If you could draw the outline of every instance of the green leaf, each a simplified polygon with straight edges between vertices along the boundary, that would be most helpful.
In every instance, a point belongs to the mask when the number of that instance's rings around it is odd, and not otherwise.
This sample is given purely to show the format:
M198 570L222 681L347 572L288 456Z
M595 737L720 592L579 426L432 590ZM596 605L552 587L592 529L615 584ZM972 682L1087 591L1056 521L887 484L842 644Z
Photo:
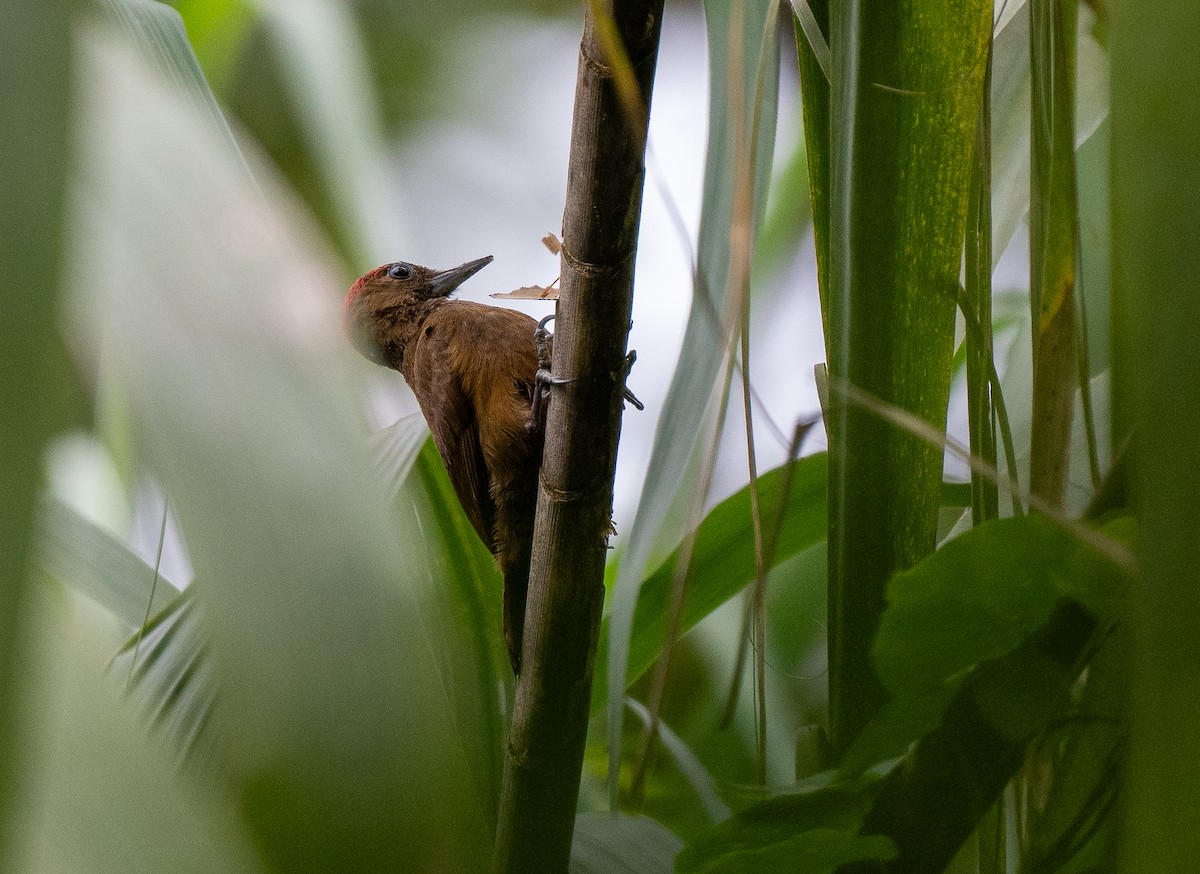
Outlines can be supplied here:
M683 634L738 592L756 576L749 489L748 485L716 506L700 524L691 566L691 576L680 629ZM798 459L779 523L780 536L774 558L775 566L824 540L827 460L824 452ZM641 584L629 640L627 681L623 689L640 677L662 651L665 641L668 606L675 570L681 554L678 547ZM614 619L608 616L603 622L592 687L592 714L600 711L608 685L610 633ZM786 477L785 466L759 476L759 488L766 524L773 524L781 487Z
M158 614L149 621L142 632L131 637L113 659L112 671L141 702L151 721L170 742L180 760L192 759L212 749L220 740L210 731L219 691L211 655L206 645L200 607L189 589L181 592Z
M721 414L713 401L720 396L722 365L732 325L720 325L720 314L726 309L735 180L740 173L752 172L754 226L759 225L769 183L777 107L778 67L775 2L759 0L733 5L717 0L705 3L709 51L710 110L706 164L693 299L680 357L659 421L640 502L612 597L606 658L607 676L609 772L617 774L624 698L638 593L647 569L676 543L694 520L690 518L705 440ZM730 107L730 81L740 83L743 124L735 126ZM731 69L731 57L741 57L741 68ZM746 155L750 166L738 166L734 160Z
M845 757L839 772L849 776L905 752L909 745L939 725L953 697L968 680L977 706L1001 736L1018 743L1041 731L1063 711L1074 675L1037 648L1022 647L1048 620L1065 598L1082 604L1104 623L1122 616L1129 580L1120 567L1043 515L986 522L957 537L911 570L895 575L889 587L889 607L883 617L874 650L877 668L893 697L863 731ZM1124 545L1133 539L1134 523L1124 516L1101 528L1101 533Z
M404 224L403 204L386 180L387 165L381 111L377 104L367 51L351 8L334 0L246 0L259 14L279 66L281 81L322 181L322 189L332 204L339 231L356 263L371 265L393 258L408 237Z
M68 594L37 599L37 635L41 644L26 664L37 692L31 704L40 739L23 760L25 786L31 790L22 808L20 853L7 859L9 871L85 871L101 874L136 871L245 872L269 870L237 811L212 781L198 778L197 772L176 767L168 750L150 738L121 693L122 679L104 671L114 632L123 632L111 615L87 599Z
M82 131L75 263L87 270L73 281L72 328L88 367L104 357L107 373L125 385L144 456L171 498L198 577L195 587L222 705L213 712L223 744L221 768L257 841L275 866L330 870L426 867L432 857L451 869L478 870L490 856L491 800L479 791L491 781L480 760L499 741L485 712L498 707L496 689L468 668L474 628L448 607L444 581L431 576L436 548L409 516L394 513L364 451L363 369L338 332L337 281L316 258L326 247L301 235L273 185L252 186L220 130L119 43L97 30L85 37L86 85L77 102ZM185 43L166 43L163 50L191 54Z
M1072 550L1072 538L1056 524L1041 516L990 521L965 533L910 570L895 575L888 587L888 607L880 626L873 653L880 676L893 695L927 693L983 661L1003 655L1017 646L1047 620L1062 593L1055 584L1055 570Z
M24 606L28 598L28 572L44 446L54 424L51 413L64 400L51 392L52 355L59 354L52 338L63 267L63 218L71 166L68 154L73 84L73 60L69 16L72 3L51 0L42 4L5 3L0 28L0 183L0 270L4 316L0 323L0 521L0 860L6 857L10 819L19 813L12 775L21 729L19 650L26 631Z
M972 675L972 687L977 707L999 736L1010 743L1021 743L1042 731L1065 710L1076 673L1063 666L1048 655L1031 647L1020 647L1001 658L981 665Z
M670 874L674 869L674 858L682 846L682 841L662 825L649 817L585 812L577 816L571 849L570 874Z
M877 836L865 837L857 834L868 806L874 777L853 782L826 786L811 792L783 795L755 804L694 840L678 856L676 870L680 874L744 874L779 871L834 872L840 865L856 861L894 859L897 851L889 839Z
M961 676L977 664L1010 652L1044 624L1060 601L1067 597L1085 605L1097 618L1107 622L1121 615L1128 586L1126 572L1090 546L1081 543L1059 525L1043 515L990 521L957 537L913 569L896 575L889 586L889 601L875 645L876 665L893 695L925 693ZM1100 533L1122 543L1132 539L1136 528L1130 518L1112 520Z
M939 725L961 683L950 681L928 692L900 695L888 701L881 710L867 725L855 740L838 767L838 773L845 777L853 777L882 762L902 756L906 753L913 742L931 731Z
M1200 167L1195 150L1200 138L1200 103L1194 98L1200 78L1200 53L1177 48L1200 41L1200 4L1187 0L1164 0L1151 4L1108 3L1112 75L1111 183L1114 280L1113 315L1115 406L1114 446L1130 438L1131 499L1140 514L1139 577L1129 610L1133 667L1129 763L1121 791L1122 831L1119 837L1123 872L1166 871L1200 857L1200 831L1192 827L1200 796L1194 770L1200 737L1200 708L1193 706L1200 683L1200 651L1196 638L1200 607L1197 573L1200 568L1200 448L1195 425L1200 419L1200 300L1195 281L1200 272Z
M154 570L110 533L89 521L56 498L48 497L43 500L39 516L38 541L36 564L43 573L60 583L86 595L105 607L131 631L141 625L149 610L156 613L177 595L179 589L160 575L157 585L153 586ZM152 585L155 589L153 603L149 603Z

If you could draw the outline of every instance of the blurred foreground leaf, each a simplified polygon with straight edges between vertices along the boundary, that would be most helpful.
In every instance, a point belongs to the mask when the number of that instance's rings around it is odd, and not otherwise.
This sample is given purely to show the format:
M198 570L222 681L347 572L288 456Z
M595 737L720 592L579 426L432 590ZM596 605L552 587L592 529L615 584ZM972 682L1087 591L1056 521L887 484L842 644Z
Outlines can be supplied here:
M435 858L447 871L478 871L490 854L488 802L476 789L488 781L473 753L496 742L486 718L463 719L462 711L496 700L476 672L460 670L471 632L426 571L434 560L418 527L394 513L367 460L358 371L337 330L336 282L317 260L324 246L295 232L305 222L279 209L284 200L270 184L255 188L222 132L103 30L87 32L80 130L85 131L75 243L79 268L69 322L86 367L103 357L107 373L126 387L144 457L171 496L196 569L196 590L221 698L216 729L229 739L221 769L257 842L277 866L330 870L428 867Z
M9 822L19 803L12 795L12 769L20 749L23 683L18 658L26 633L25 615L29 556L44 445L51 428L49 380L54 316L60 283L64 209L68 175L68 146L72 75L68 21L71 4L60 0L39 3L4 3L0 16L0 168L0 302L5 316L0 322L0 496L0 867L6 854Z

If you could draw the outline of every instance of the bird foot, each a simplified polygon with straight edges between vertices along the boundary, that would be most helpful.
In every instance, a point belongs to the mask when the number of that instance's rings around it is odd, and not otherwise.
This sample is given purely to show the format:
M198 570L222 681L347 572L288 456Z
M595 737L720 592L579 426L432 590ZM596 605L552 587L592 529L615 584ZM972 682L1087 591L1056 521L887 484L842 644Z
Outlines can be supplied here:
M546 325L554 319L555 315L548 315L540 320L534 332L534 341L538 356L539 366L535 376L535 385L531 405L530 417L526 424L527 430L537 432L544 428L546 412L550 389L554 386L568 385L572 379L555 376L551 370L551 342L553 338ZM644 405L624 383L636 359L636 351L632 350L626 355L621 373L613 376L621 378L623 400L627 401L640 411L644 409Z
M628 387L627 384L623 384L623 399L627 401L640 411L645 410L644 405L633 393ZM635 350L630 350L626 357L622 375L621 376L623 383L627 380L633 365L636 362L637 354Z
M527 430L533 433L539 433L544 429L550 386L568 384L571 380L555 376L551 371L551 343L553 336L545 326L554 319L554 315L548 315L540 320L534 332L534 339L539 365L535 375L535 383L531 405L530 415L526 425Z

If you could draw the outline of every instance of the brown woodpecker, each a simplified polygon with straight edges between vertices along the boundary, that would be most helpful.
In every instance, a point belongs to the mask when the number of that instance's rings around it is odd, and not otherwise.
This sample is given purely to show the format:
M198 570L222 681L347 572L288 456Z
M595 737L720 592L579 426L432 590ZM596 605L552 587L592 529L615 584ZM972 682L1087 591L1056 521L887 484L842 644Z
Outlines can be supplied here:
M519 672L537 487L544 432L531 413L540 361L533 336L538 323L524 313L470 302L448 300L450 293L492 260L490 256L440 271L404 262L382 265L359 278L350 289L344 303L344 327L355 348L372 361L400 372L415 394L459 500L477 533L495 556L504 577L503 614L505 642L514 672Z

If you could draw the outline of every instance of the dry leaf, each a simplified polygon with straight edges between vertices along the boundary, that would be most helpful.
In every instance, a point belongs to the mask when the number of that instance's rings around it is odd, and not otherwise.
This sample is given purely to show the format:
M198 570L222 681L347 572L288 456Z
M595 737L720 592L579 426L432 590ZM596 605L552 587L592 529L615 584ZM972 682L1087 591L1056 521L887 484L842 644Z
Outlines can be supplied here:
M558 300L559 289L549 286L527 286L505 293L494 293L490 295L491 298L502 299L531 300Z

